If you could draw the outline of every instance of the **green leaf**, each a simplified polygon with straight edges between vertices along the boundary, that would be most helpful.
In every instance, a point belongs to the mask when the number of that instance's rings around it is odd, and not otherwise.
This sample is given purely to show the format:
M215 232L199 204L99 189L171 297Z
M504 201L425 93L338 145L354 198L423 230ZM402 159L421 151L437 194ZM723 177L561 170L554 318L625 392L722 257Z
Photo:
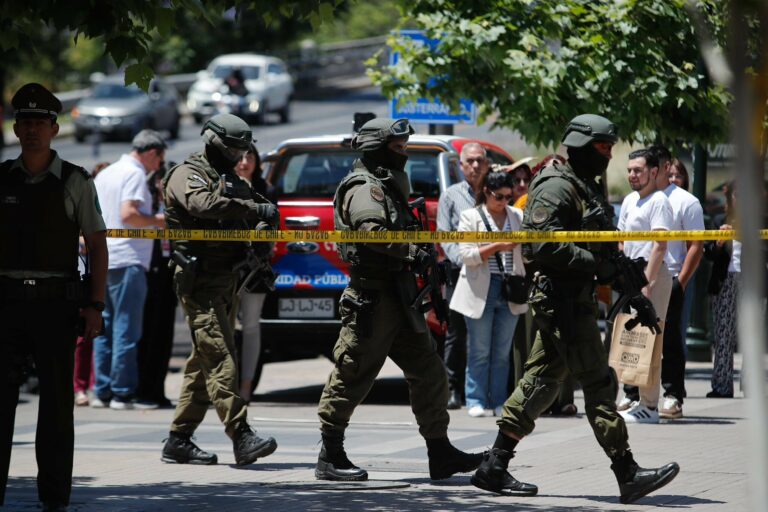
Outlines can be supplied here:
M145 91L148 91L149 83L154 77L154 73L151 67L144 63L138 63L127 66L125 69L125 84L129 85L133 83L137 84L139 88Z

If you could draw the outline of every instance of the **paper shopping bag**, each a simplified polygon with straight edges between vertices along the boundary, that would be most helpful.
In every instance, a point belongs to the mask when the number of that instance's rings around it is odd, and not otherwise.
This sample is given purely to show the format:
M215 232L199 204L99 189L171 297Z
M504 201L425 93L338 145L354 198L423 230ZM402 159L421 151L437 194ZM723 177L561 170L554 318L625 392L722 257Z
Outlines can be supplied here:
M663 334L656 335L647 327L638 324L630 331L626 330L624 326L627 320L631 319L633 315L625 313L620 313L615 317L609 359L609 364L616 372L619 381L626 384L645 387L660 379L661 363L663 340Z

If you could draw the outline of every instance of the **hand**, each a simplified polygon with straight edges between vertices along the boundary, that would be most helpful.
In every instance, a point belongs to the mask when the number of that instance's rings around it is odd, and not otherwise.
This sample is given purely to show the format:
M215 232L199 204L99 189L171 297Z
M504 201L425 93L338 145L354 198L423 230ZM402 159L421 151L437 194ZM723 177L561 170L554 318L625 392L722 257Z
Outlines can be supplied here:
M271 227L276 228L279 226L280 221L280 217L278 209L275 205L270 203L264 204L257 204L255 209L259 217L270 225Z
M163 229L167 227L164 214L162 213L158 213L154 215L155 219L155 225L159 228L163 228Z
M722 230L731 230L733 229L732 225L728 224L722 224L719 229ZM718 247L722 247L727 241L728 240L716 240L716 244Z
M83 319L84 323L84 329L82 334L85 341L90 341L101 333L103 326L102 313L91 307L85 307L80 310L80 315Z
M412 263L413 271L417 273L420 273L426 270L430 265L436 255L432 245L423 245L411 244L409 247L409 258Z
M494 245L494 252L511 252L519 243L509 242L510 243L504 242L495 242Z

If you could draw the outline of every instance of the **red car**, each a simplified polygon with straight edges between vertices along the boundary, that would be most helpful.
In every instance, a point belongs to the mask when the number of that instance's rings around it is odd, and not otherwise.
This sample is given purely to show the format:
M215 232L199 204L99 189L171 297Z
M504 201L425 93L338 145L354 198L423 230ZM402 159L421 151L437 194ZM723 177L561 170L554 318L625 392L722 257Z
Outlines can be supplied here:
M341 325L338 307L339 298L349 279L347 265L340 260L335 243L309 242L276 243L272 265L278 275L275 291L268 294L262 314L262 361L267 362L325 355L330 356ZM337 135L286 140L263 157L266 179L276 187L281 218L281 229L333 230L333 197L338 183L348 173L359 153L350 147L351 135ZM459 163L459 154L463 145L469 142L479 142L487 149L490 160L494 163L505 165L513 162L512 157L502 149L490 143L452 136L412 135L408 145L409 158L405 169L410 178L413 198L425 196L430 229L435 230L438 198L445 189L463 179ZM430 312L429 324L436 336L443 336L440 327Z

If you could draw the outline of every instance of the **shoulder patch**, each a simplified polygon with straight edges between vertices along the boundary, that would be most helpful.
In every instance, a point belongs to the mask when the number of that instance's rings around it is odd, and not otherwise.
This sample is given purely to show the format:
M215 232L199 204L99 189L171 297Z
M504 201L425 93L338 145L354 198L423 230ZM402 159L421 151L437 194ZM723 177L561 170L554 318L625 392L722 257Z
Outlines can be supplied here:
M383 190L378 186L372 186L370 189L370 194L373 199L378 202L383 203L385 198Z
M192 173L187 176L187 184L190 189L196 189L203 188L207 187L207 183L202 177L194 173Z
M540 224L546 221L549 217L549 211L544 207L539 206L533 209L531 213L531 219L534 224Z

